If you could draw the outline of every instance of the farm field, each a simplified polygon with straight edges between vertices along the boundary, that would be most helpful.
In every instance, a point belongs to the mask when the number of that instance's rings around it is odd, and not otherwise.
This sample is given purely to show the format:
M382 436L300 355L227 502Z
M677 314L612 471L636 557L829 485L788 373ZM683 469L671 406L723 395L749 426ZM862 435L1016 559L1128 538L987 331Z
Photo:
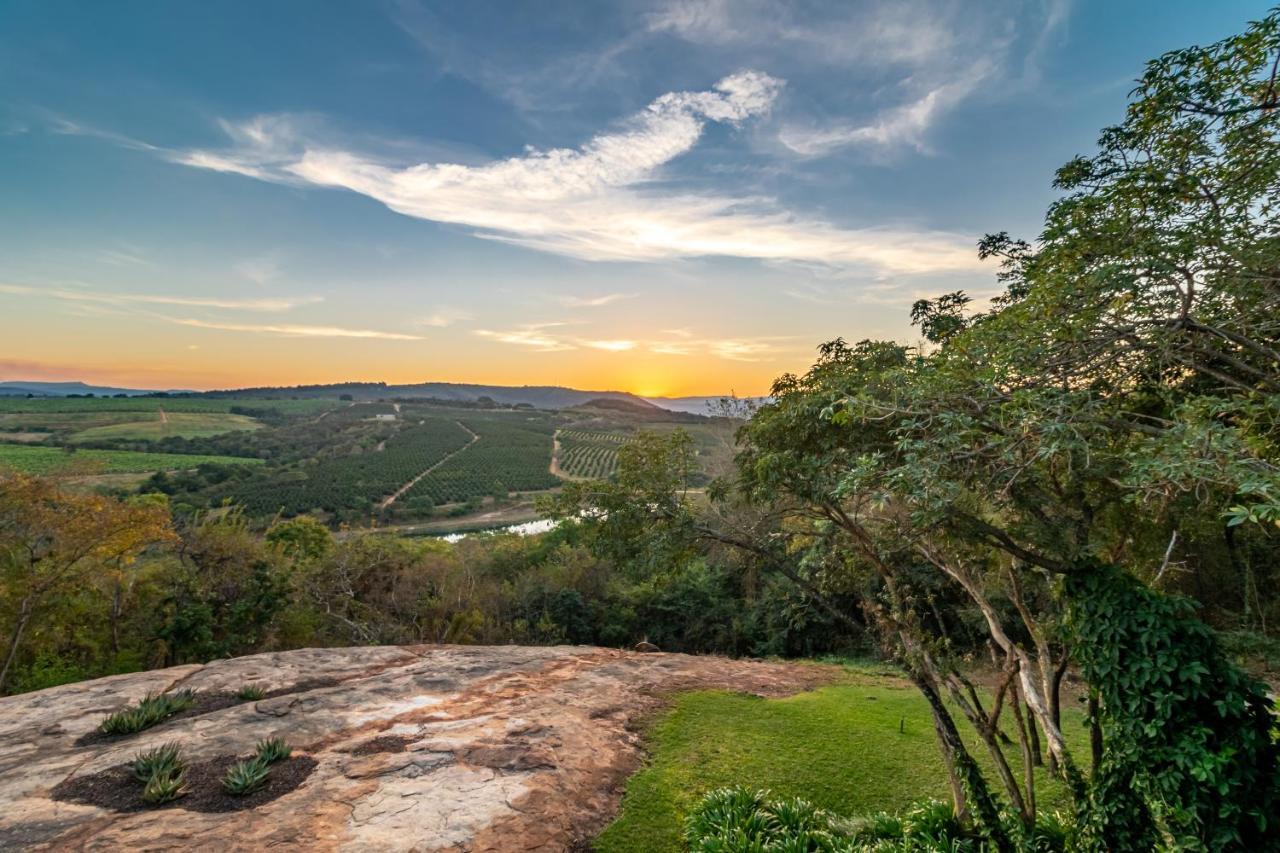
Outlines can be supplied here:
M6 468L32 474L48 474L87 475L97 473L144 473L188 469L204 464L258 464L259 460L221 456L156 453L104 450L81 450L70 452L59 448L18 444L0 444L0 469Z
M694 438L702 467L724 443L709 421L662 422L660 413L588 406L558 411L451 404L442 401L238 398L228 397L63 398L0 398L0 447L14 469L53 472L115 490L164 492L180 513L234 504L262 524L277 516L313 515L331 525L394 525L438 522L465 526L472 517L503 511L520 496L556 488L566 479L608 478L616 471L618 450L635 440L637 430L687 428ZM154 474L144 479L121 479L126 474Z
M628 434L566 429L557 433L559 449L557 466L560 473L569 477L587 479L601 479L610 477L617 469L618 449L635 440Z
M270 471L263 479L240 483L226 495L255 515L280 513L294 515L319 510L330 513L371 511L374 504L450 454L466 446L471 439L470 434L456 422L445 418L430 418L409 426L375 446L301 467L274 477Z
M104 397L60 397L52 398L0 397L0 413L34 413L41 414L78 413L97 414L111 412L120 413L157 412L161 409L167 412L229 413L235 408L249 407L259 409L272 409L288 414L318 413L347 405L335 399L291 399L212 397L194 397L130 397L126 398Z
M553 440L551 429L544 425L472 417L460 423L479 437L476 441L417 483L405 496L410 499L427 497L435 505L461 502L494 494L503 496L513 491L535 491L553 488L560 482L550 471Z
M70 440L80 442L115 438L128 439L159 439L171 436L177 436L190 438L211 436L238 430L252 430L261 428L261 423L245 415L224 413L163 412L163 416L149 414L148 419L91 427L73 434Z

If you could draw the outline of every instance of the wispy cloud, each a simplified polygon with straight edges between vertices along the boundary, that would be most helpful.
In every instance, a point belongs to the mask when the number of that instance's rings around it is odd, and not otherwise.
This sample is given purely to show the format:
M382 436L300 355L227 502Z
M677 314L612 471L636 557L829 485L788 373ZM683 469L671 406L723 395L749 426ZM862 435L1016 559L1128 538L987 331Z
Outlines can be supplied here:
M472 319L473 315L469 312L457 309L441 308L426 316L421 318L417 321L420 325L437 328L442 328L450 326L458 322Z
M315 296L291 298L258 298L242 299L214 297L102 292L53 287L38 287L0 283L0 294L56 299L64 301L95 303L114 305L137 304L200 307L261 312L282 312L303 305L322 301L322 297Z
M420 336L378 330L354 329L341 327L283 324L248 324L213 322L192 318L181 318L165 317L171 322L181 325L200 328L235 332L265 334L293 337L345 338L396 340L423 340Z
M263 256L245 259L234 265L234 271L243 278L263 286L277 279L280 275L280 262L273 256Z
M906 151L930 152L929 130L964 102L987 90L1000 97L1037 78L1039 63L1052 34L1066 23L1071 0L998 0L985 4L959 3L948 0L872 0L797 4L778 0L670 0L648 17L649 31L674 36L709 50L737 50L792 66L856 75L862 94L838 103L834 113L792 114L785 117L778 129L778 140L793 152L809 158L851 146L870 150L882 158ZM999 79L999 89L984 85Z
M698 338L687 330L671 330L662 332L663 337L652 339L595 339L565 334L556 330L562 323L525 324L510 330L476 330L475 335L501 343L524 347L541 352L560 352L584 349L592 349L607 352L643 352L671 356L709 356L736 361L761 361L791 350L784 344L793 339L786 336L771 336L748 339L720 338Z
M143 266L150 267L155 265L146 256L142 250L132 246L123 245L119 248L105 249L98 253L98 261L115 266Z
M563 324L557 323L546 324L526 324L510 330L476 329L474 335L506 344L524 347L543 352L552 352L576 349L575 345L546 330Z
M584 308L603 307L619 301L635 298L640 294L632 293L613 293L594 297L582 297L571 295L557 296L557 300L562 306L573 308Z
M972 94L981 84L992 76L996 66L989 61L979 60L961 74L907 102L880 112L863 121L841 122L803 126L795 123L785 125L779 133L779 139L788 149L805 156L821 155L835 148L853 145L863 145L886 149L907 146L923 153L928 153L927 133L940 116L955 107Z
M366 195L407 216L473 227L478 236L593 261L650 261L699 256L724 256L768 260L795 260L861 268L879 273L917 273L976 268L971 238L951 233L890 226L850 229L784 209L770 199L684 192L659 182L664 166L694 148L708 123L737 125L768 113L784 84L764 73L749 71L723 78L712 90L665 93L613 131L598 134L577 149L531 150L523 155L479 166L430 162L399 168L352 151L318 146L301 137L286 120L262 117L241 125L223 124L234 143L225 151L188 151L174 158L188 165L277 181L346 189Z

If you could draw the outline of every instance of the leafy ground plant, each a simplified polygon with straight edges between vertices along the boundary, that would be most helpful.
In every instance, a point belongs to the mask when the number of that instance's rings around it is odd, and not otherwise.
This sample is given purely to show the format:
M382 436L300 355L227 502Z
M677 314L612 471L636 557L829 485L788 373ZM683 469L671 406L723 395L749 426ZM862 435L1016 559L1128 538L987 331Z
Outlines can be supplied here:
M186 774L185 769L179 767L169 769L152 776L145 784L142 794L142 798L147 804L158 805L177 799L187 793Z
M265 764L271 764L289 757L291 753L291 747L281 738L275 737L259 741L255 748L255 758Z
M151 727L174 715L190 708L194 704L195 694L193 690L186 689L172 693L148 694L134 706L109 715L99 724L99 731L105 735L123 735L136 733Z
M239 689L236 695L238 699L246 701L254 701L263 699L265 696L265 691L260 687L256 685L245 685Z
M139 781L145 783L157 776L183 771L185 765L179 744L174 741L153 749L138 753L131 765L134 776Z
M258 756L248 759L242 759L229 768L223 780L223 787L226 792L234 796L244 796L259 790L267 781L269 774L269 765Z

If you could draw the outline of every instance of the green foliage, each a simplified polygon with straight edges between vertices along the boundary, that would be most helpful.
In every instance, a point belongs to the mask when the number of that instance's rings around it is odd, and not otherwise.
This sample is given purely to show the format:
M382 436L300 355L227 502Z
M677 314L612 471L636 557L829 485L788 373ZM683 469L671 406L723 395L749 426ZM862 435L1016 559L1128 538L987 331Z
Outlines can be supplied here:
M1086 678L1101 696L1105 749L1086 824L1094 843L1113 849L1134 849L1168 839L1179 849L1270 849L1280 845L1280 746L1276 740L1276 723L1265 685L1241 672L1226 658L1212 630L1194 617L1190 602L1158 595L1115 567L1097 563L1081 563L1065 579L1070 628L1077 641L1076 657Z
M257 685L248 684L241 687L236 694L237 698L246 701L256 701L265 698L265 690Z
M684 836L688 849L700 853L854 853L858 851L894 851L898 853L985 853L989 843L966 828L954 815L950 804L930 800L914 804L900 814L879 813L861 821L845 821L800 798L775 798L767 791L752 791L738 786L713 791L705 796L685 822ZM1023 837L1017 821L1007 816L1009 833L1018 839L1015 849L1029 853L1051 853L1068 849L1069 834L1055 815Z
M222 781L223 790L234 796L244 796L259 791L269 778L269 763L257 756L239 761L229 768Z
M133 734L151 727L191 707L195 700L194 690L185 689L172 693L148 694L135 705L109 715L100 722L98 729L102 734L111 736Z
M292 749L282 738L274 737L257 742L255 749L255 757L261 762L268 765L287 758L291 755Z
M187 791L186 770L180 767L169 771L154 774L146 781L141 795L144 802L153 805L160 805L181 798Z
M845 847L835 833L831 816L801 799L772 800L769 791L752 791L739 787L711 791L686 820L684 835L689 849L698 853L728 853L732 851L797 851L834 851Z
M131 765L134 777L139 781L144 783L157 776L174 776L183 771L185 764L182 757L180 743L171 742L147 751L138 753Z

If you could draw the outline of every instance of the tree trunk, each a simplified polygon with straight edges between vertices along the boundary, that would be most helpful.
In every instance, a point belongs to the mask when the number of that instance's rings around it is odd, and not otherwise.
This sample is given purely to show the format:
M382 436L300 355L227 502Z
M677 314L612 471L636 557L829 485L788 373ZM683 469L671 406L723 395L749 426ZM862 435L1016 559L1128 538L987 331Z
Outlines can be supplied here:
M910 677L929 703L940 744L945 754L949 754L961 786L971 802L974 815L981 828L987 832L993 849L1001 853L1015 853L1015 848L1000 823L998 807L973 759L965 747L953 720L935 687L924 677L912 670Z
M4 692L8 684L8 680L23 635L30 620L34 603L32 595L28 594L22 601L19 613L9 643L3 666L0 670L0 695Z

